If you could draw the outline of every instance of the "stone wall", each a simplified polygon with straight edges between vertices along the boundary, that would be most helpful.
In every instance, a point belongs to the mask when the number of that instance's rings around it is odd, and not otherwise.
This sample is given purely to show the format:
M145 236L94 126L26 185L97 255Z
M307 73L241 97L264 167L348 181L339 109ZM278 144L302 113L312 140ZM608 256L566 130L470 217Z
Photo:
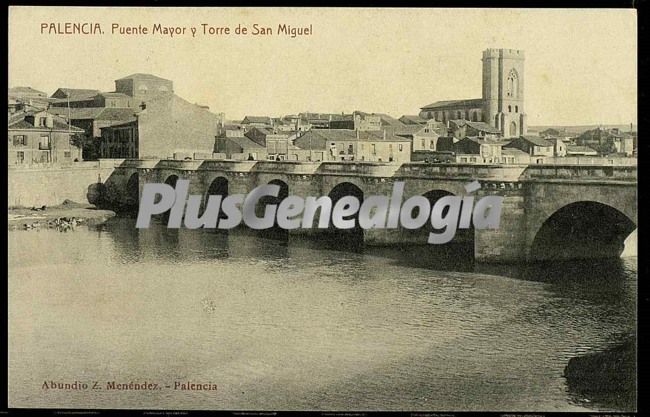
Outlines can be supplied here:
M66 199L81 203L88 203L87 194L90 186L99 182L104 182L113 174L115 167L120 164L122 160L104 160L89 162L80 162L68 165L60 165L56 164L27 167L8 167L8 207L29 207L46 205L51 206L60 204Z

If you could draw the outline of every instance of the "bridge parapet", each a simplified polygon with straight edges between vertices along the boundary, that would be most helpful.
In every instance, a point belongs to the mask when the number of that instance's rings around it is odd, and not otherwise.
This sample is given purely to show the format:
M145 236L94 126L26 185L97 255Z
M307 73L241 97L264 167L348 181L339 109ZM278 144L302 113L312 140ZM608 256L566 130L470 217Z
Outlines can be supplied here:
M526 169L526 165L494 165L472 164L439 164L417 163L404 163L394 175L405 178L420 178L443 179L491 179L503 181L518 181L521 175Z
M134 168L138 169L143 168L154 168L158 164L160 160L158 159L115 159L107 160L103 159L99 161L114 161L116 167L125 168Z
M166 169L172 169L181 170L194 171L198 169L203 162L202 160L159 160L157 164L155 164L155 168Z
M392 177L401 165L397 164L379 163L365 162L322 162L315 173L329 175L343 175L379 177Z
M258 161L252 168L252 172L276 173L289 174L294 174L307 175L316 173L321 163L319 162L308 162L286 161Z
M583 181L587 180L614 181L622 181L637 182L637 166L616 166L574 165L530 165L525 171L521 180L572 180Z
M200 165L199 170L204 171L229 171L238 173L245 172L250 172L254 166L259 162L255 161L248 161L226 160L204 160Z

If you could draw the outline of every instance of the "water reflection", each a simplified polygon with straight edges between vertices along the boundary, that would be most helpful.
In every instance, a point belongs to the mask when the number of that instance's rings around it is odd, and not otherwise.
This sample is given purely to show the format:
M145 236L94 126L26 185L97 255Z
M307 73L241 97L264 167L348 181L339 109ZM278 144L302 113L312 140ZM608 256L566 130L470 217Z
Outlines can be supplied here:
M633 333L636 321L636 259L508 266L477 265L431 251L429 247L375 248L360 252L323 249L318 240L291 235L288 244L241 229L222 232L165 228L158 224L139 231L130 219L115 219L104 226L63 234L45 230L38 232L10 231L10 351L21 355L10 355L10 402L11 406L180 408L257 409L417 410L428 409L465 410L505 409L558 411L633 408L581 402L568 389L563 370L571 358L605 349L619 342L623 334ZM43 393L37 381L49 378L145 378L169 381L186 378L218 382L220 389L217 397L168 391L148 394L125 392L103 395L80 393Z

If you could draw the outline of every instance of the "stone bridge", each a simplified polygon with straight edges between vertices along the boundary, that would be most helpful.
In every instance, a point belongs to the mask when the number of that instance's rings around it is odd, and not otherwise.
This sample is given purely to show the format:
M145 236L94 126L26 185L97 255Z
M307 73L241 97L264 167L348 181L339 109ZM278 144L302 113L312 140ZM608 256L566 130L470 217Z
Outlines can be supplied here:
M620 256L625 238L637 228L637 166L428 164L423 163L389 164L361 162L326 162L195 160L125 160L117 164L111 176L104 181L105 194L111 203L126 206L137 206L143 185L147 183L174 183L179 179L190 180L189 194L245 194L258 186L270 183L282 185L281 197L292 195L307 197L354 195L360 197L374 195L391 195L394 182L405 182L404 200L416 195L424 195L432 201L444 195L465 195L464 185L475 180L480 181L481 189L473 194L478 198L495 194L504 196L500 227L496 229L471 230L457 238L472 246L473 257L479 262L507 262L544 259L566 259ZM426 234L396 229L356 230L364 245L389 245L426 244ZM295 229L288 234L314 233L314 229Z

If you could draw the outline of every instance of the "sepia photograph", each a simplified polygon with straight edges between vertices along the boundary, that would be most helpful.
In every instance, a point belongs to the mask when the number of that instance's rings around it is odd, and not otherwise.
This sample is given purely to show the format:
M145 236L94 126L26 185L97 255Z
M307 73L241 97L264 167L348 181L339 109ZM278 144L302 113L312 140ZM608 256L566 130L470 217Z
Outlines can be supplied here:
M8 6L8 174L7 383L8 409L244 411L379 412L637 413L637 189L637 10L632 9L332 8Z

